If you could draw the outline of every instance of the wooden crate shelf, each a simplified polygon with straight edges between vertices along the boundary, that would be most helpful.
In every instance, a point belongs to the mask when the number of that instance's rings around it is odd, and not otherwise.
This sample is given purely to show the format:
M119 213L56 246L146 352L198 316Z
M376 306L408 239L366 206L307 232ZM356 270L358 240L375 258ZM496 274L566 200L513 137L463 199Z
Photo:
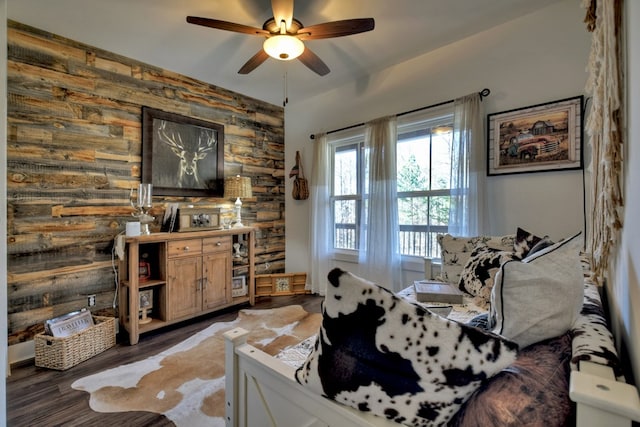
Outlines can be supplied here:
M311 293L305 289L306 281L306 273L281 273L279 274L270 274L256 275L255 286L255 296L276 296Z

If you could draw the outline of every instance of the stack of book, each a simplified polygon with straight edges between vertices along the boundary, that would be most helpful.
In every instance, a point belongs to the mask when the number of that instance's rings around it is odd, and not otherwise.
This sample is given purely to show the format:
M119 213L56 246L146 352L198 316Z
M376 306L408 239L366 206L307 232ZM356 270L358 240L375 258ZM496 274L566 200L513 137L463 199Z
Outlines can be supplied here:
M463 304L463 293L451 284L444 282L429 280L414 281L414 288L417 301L422 302L447 303L450 304Z

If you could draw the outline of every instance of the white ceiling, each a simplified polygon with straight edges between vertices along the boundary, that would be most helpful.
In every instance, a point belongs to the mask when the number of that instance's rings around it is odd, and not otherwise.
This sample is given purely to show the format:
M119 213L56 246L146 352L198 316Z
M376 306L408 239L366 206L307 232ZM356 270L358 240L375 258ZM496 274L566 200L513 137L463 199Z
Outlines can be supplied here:
M278 105L283 101L283 75L287 74L288 97L291 103L322 93L392 65L409 59L547 6L560 0L301 0L295 1L294 16L306 26L342 19L373 17L376 23L374 31L340 38L316 40L304 42L332 69L328 75L320 77L296 60L287 62L270 59L248 75L237 74L237 70L261 48L264 38L187 24L184 17L191 15L223 20L261 28L263 23L272 16L269 0L8 0L8 17L19 22L204 81L218 86Z

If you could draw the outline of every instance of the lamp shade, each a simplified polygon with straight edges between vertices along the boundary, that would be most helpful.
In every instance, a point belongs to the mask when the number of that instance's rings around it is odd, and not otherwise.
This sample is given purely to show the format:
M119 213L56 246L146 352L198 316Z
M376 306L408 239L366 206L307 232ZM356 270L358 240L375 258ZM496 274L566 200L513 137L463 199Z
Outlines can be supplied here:
M252 188L251 181L250 177L242 177L238 175L237 176L228 178L225 179L224 188L224 198L247 198L252 197Z
M263 47L266 53L273 58L281 60L291 60L300 56L303 52L305 48L303 42L295 37L287 35L276 35L265 40Z

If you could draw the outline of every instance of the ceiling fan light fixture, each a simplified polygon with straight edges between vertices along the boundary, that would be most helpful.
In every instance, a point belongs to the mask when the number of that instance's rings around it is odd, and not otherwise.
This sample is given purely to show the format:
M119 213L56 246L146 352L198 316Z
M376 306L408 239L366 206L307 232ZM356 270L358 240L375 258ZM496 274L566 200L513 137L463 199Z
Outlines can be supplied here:
M287 35L276 35L266 39L263 45L263 48L268 55L279 60L292 60L298 57L303 53L305 48L302 41L295 37Z

